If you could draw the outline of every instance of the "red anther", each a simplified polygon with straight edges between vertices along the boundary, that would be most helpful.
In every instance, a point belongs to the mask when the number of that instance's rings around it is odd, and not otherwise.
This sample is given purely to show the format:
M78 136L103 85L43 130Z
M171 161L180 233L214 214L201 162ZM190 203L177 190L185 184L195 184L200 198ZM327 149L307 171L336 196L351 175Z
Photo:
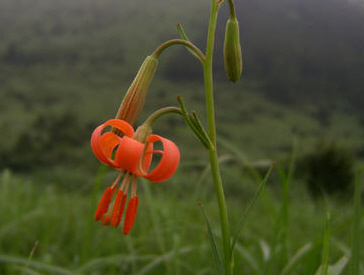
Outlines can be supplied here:
M124 235L128 235L133 226L136 217L138 206L138 196L135 196L131 198L130 199L127 207L126 214L123 229L123 233Z
M109 225L110 224L110 220L111 220L109 215L103 215L102 218L101 223L102 221L102 225Z
M116 227L120 224L122 217L127 196L128 195L124 194L122 190L118 190L115 201L112 214L111 217L110 225Z
M111 189L111 187L108 187L104 192L103 196L101 198L97 209L94 216L94 220L98 221L99 220L100 220L107 211L110 203L112 199L115 189Z

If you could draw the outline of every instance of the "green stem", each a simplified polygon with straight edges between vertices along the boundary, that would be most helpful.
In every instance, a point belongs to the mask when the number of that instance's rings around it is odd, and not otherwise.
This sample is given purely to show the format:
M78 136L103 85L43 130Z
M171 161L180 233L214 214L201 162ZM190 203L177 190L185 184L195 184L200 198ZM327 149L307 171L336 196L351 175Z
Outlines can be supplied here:
M157 119L166 114L172 113L176 113L182 115L183 115L181 109L177 107L163 107L154 112L144 121L143 125L148 125L150 128L152 125Z
M149 136L152 134L152 126L155 121L163 115L171 113L175 113L179 114L183 116L181 109L176 107L164 107L152 113L137 129L134 135L134 139L146 144ZM145 146L145 151L147 147Z
M213 54L215 39L215 34L218 10L219 7L216 0L212 0L210 19L207 39L206 54L204 62L204 75L206 99L206 107L208 126L208 131L209 137L213 145L213 148L209 150L210 163L212 175L214 183L215 191L217 197L220 217L223 246L224 262L225 275L232 275L233 271L233 261L230 252L231 245L230 238L230 233L228 216L224 192L220 172L218 161L218 156L216 146L216 129L214 105L213 84L212 68Z
M235 10L235 6L233 0L228 0L229 4L230 12L231 17L235 18L236 16Z
M194 52L195 52L201 62L203 62L205 58L205 57L203 54L195 45L188 41L181 39L173 39L167 41L162 44L154 51L152 55L158 58L161 53L170 46L176 44L180 44L185 46L189 48Z

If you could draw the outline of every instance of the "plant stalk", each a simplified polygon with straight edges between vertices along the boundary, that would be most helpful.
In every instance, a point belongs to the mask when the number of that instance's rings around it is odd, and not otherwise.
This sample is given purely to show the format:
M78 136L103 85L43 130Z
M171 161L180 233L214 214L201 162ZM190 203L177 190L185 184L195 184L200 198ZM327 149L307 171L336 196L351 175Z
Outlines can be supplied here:
M205 57L203 54L195 45L188 41L181 39L171 39L173 40L169 40L160 45L152 54L154 56L158 58L163 51L172 45L178 44L183 45L187 47L193 51L202 63L204 61Z
M216 129L214 105L213 82L213 75L212 70L213 56L218 9L219 7L216 0L212 0L210 19L209 23L205 59L203 63L204 67L204 76L206 100L206 111L208 126L208 131L209 137L213 145L213 148L209 150L209 154L211 170L219 209L223 247L224 263L225 275L233 275L233 260L230 251L231 246L230 237L230 233L228 216L224 192L220 172L216 143Z

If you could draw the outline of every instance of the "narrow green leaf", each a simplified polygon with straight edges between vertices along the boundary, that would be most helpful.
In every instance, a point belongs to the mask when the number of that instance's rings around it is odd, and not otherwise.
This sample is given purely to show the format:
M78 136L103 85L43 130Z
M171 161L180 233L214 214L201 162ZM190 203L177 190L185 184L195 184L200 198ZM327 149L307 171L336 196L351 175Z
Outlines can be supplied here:
M182 39L183 39L190 42L190 41L187 36L181 24L179 22L177 25L177 29Z
M212 150L214 147L207 133L200 120L195 112L191 112L192 121L196 127L206 140L208 142L209 148L207 148Z
M26 259L18 257L5 255L0 255L0 262L8 263L12 263L26 266L28 264L28 268L29 268L46 271L50 274L59 275L80 275L80 273L78 273L62 268L56 266L35 261L28 262L28 259Z
M110 266L119 264L123 263L127 263L132 266L133 262L138 262L139 265L144 265L144 262L146 262L154 260L157 256L153 254L152 256L151 254L145 255L139 255L133 254L127 253L129 254L116 254L108 256L102 257L94 258L90 260L78 268L77 271L81 274L89 274L94 270L97 268Z
M263 257L264 261L267 262L268 262L270 258L271 259L272 250L271 249L267 242L263 239L262 238L259 242L259 243Z
M312 243L307 243L296 252L291 258L287 264L284 268L281 274L281 275L285 275L290 273L295 266L297 266L301 258L308 252L312 249Z
M169 252L154 258L150 263L143 267L143 268L135 274L138 275L150 274L151 270L152 270L161 264L161 263L170 261L171 259L172 258L176 256L173 250L172 252ZM181 255L189 253L193 250L191 247L184 247L179 250L179 254Z
M249 171L255 179L257 182L261 182L263 179L258 170L254 168L254 167L250 162L243 152L236 146L222 136L218 136L217 143L222 146L236 156Z
M364 172L364 166L358 172L355 179L354 202L354 222L352 238L351 257L350 262L350 266L349 275L355 275L359 274L360 270L361 250L361 238L362 240L361 231L362 218L361 211L362 213L361 206L362 179L362 175Z
M249 251L241 246L238 242L236 245L236 250L240 255L244 261L250 267L252 274L257 275L261 275L262 273L262 269L261 271L260 266Z
M329 275L329 266L330 246L330 214L327 210L325 218L325 225L323 241L322 260L322 262L319 268L315 274L316 275Z
M144 267L137 271L132 274L137 274L139 275L146 274L153 269L158 266L164 263L170 261L174 257L176 257L176 252L173 250L160 255L158 254L137 255L125 254L120 254L103 257L96 258L91 260L82 266L77 269L78 274L88 274L94 270L101 267L106 267L112 265L117 265L121 263L127 263L138 262L138 267ZM188 254L195 250L203 248L200 246L192 247L190 246L180 248L178 252L178 256L181 257L186 254Z
M102 164L99 168L94 181L93 188L91 195L90 204L90 211L88 215L87 224L87 226L84 233L84 237L82 242L81 253L81 262L84 262L88 257L90 250L90 245L93 233L94 233L94 226L93 214L96 209L96 208L98 201L103 178L104 177L107 170L108 170L108 166Z
M13 218L15 219L6 224L2 224L0 230L0 235L1 235L7 232L11 232L15 228L22 226L22 224L26 224L29 220L33 220L37 217L43 215L44 215L44 211L40 209L36 209L32 211L24 214L24 215L16 217Z
M30 253L26 263L25 266L25 268L23 274L26 274L26 269L28 268L29 264L32 260L34 254L39 242L37 241L39 240L35 241L34 245Z
M289 257L288 248L289 219L290 201L290 189L291 179L295 169L296 155L297 143L297 139L293 138L292 152L290 158L288 170L282 168L278 165L277 170L280 176L280 181L282 185L282 190L283 192L281 201L281 205L278 218L277 217L276 232L276 240L274 243L274 248L280 247L279 255L273 260L279 261L281 266L282 265L287 262Z
M180 106L182 115L184 118L187 124L194 133L196 137L197 137L207 150L210 150L212 145L212 144L206 133L197 127L199 127L196 123L195 121L191 121L193 120L193 116L189 115L187 112L185 105L181 96L178 96L177 99Z
M329 275L340 275L344 269L347 264L349 260L347 256L345 255L339 259L335 264L329 267Z
M209 220L202 202L199 202L199 206L201 207L204 218L207 226L208 232L209 237L213 254L215 262L217 266L218 273L219 275L223 275L224 273L223 265L221 259L221 257L218 251L216 243Z
M177 29L180 35L180 37L184 40L191 42L187 36L181 24L179 22L177 25ZM193 50L188 47L185 48L195 57L199 60L200 60L200 58Z
M13 269L18 270L22 272L22 274L27 275L42 275L42 274L33 270L29 268L23 267L17 267Z
M233 255L234 249L238 238L240 235L250 212L253 207L256 203L259 197L264 189L270 175L273 169L274 165L272 164L266 174L264 178L260 184L258 191L257 191L252 200L245 211L242 218L239 223L237 231L233 239L231 247L231 258Z
M327 272L328 275L340 275L343 271L349 260L347 256L345 255L337 261L334 265L328 265ZM318 275L322 274L323 271L324 273L324 267L322 264L314 275Z

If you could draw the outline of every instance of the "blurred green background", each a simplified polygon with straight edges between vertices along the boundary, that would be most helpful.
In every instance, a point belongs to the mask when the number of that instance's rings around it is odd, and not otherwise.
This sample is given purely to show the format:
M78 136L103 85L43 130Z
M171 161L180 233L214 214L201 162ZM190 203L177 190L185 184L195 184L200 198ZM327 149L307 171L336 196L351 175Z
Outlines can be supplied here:
M142 224L143 218L137 219L137 234L124 240L120 232L113 232L113 240L103 247L102 237L110 230L90 222L95 201L100 195L94 185L100 164L93 155L89 145L90 134L98 124L114 116L125 93L144 58L165 40L179 37L175 25L181 23L190 39L203 50L209 14L209 0L175 0L104 0L0 0L0 160L1 182L0 254L27 258L35 241L40 240L34 256L40 262L73 268L100 257L129 252L134 258L125 264L125 272L110 259L104 272L85 268L87 274L129 274L211 274L209 247L202 249L201 264L192 256L185 268L176 252L170 257L172 264L144 271L136 266L137 254L146 255L156 247L158 257L164 257L170 249L188 248L197 240L204 239L208 245L203 219L197 206L197 200L212 204L212 220L218 222L214 204L213 189L206 172L207 156L182 119L176 116L165 117L155 124L154 131L173 140L180 146L182 155L181 166L173 179L160 187L142 182L140 197L153 193L146 203L157 208L150 216L145 210L139 215L153 225L150 233ZM262 176L272 160L286 171L294 149L296 163L292 181L292 215L296 217L292 251L304 243L323 235L318 231L324 219L324 205L314 199L322 193L333 193L332 210L339 209L336 224L349 220L354 171L364 160L364 3L359 0L279 0L275 1L251 0L236 0L236 6L240 29L244 65L242 79L236 84L227 82L222 55L223 36L229 9L223 7L219 16L214 66L215 78L217 129L227 196L231 209L233 225L254 193L256 177L252 177L246 165ZM156 75L149 92L140 121L157 108L177 104L176 95L182 95L189 110L196 110L204 123L204 92L201 65L182 46L171 48L162 55ZM277 171L268 184L268 196L257 210L258 220L252 221L247 230L252 255L257 255L263 239L271 240L274 234L263 229L271 226L282 195L280 175ZM0 274L19 274L19 267L7 264L0 256ZM102 178L102 190L115 174L109 170ZM314 274L304 268L291 274ZM74 243L68 247L63 247L68 235ZM52 201L63 205L61 214L58 205L50 207ZM339 235L340 242L348 244L347 237ZM318 261L312 263L311 271L316 269ZM307 212L299 216L303 204ZM157 241L150 238L157 233ZM294 241L306 235L301 242ZM317 210L322 216L314 217ZM160 223L168 225L162 230ZM86 232L85 238L78 230Z

